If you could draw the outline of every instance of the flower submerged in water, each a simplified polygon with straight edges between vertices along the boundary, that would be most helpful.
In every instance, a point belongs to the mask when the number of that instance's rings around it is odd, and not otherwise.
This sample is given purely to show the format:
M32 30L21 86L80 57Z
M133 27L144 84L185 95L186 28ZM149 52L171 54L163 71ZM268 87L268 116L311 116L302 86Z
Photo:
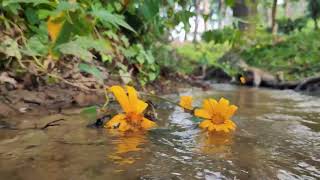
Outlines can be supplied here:
M127 92L127 94L125 91L122 87L118 86L112 86L112 87L108 89L113 93L120 105L124 111L124 114L118 114L111 119L105 126L106 128L117 129L120 131L132 131L147 130L152 128L156 126L156 123L144 117L143 112L147 107L149 105L143 101L139 99L136 91L133 87L129 86L126 86Z
M199 127L209 131L210 132L216 132L223 131L227 133L231 130L235 130L236 125L235 125L233 121L231 120L230 119L236 111L237 110L237 106L233 105L229 105L229 101L223 98L221 98L218 103L215 99L205 99L203 102L203 107L200 109L196 109L195 112L195 116L197 116L206 119L200 123Z
M181 96L180 99L179 105L183 108L188 110L192 110L193 109L192 104L192 96Z

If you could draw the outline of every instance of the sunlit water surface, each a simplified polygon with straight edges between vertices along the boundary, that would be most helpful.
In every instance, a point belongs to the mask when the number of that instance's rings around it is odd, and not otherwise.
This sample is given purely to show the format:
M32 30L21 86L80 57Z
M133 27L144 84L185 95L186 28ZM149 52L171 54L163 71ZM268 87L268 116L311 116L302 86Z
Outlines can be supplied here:
M227 85L215 85L213 91L203 92L198 89L182 91L180 95L192 95L196 101L195 105L200 105L202 99L208 97L225 97L238 106L239 110L233 119L238 126L236 132L231 135L208 137L199 130L189 114L184 113L180 108L164 103L158 105L158 128L145 135L138 135L118 136L102 128L87 128L88 120L79 115L67 116L58 114L45 117L14 117L10 119L2 120L2 124L9 123L19 126L34 126L34 122L48 122L52 120L62 118L67 119L59 126L50 128L44 131L40 130L14 130L0 129L0 179L114 179L320 179L320 98L304 95L291 91L283 91L238 87ZM177 95L168 96L178 100Z

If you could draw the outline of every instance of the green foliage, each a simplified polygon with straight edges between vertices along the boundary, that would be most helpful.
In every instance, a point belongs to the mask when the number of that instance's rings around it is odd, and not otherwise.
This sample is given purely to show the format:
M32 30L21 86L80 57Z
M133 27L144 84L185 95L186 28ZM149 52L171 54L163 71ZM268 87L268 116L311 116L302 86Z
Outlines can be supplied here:
M320 18L320 0L307 0L309 1L308 4L308 8L310 15L313 19L317 19Z
M121 27L120 26L125 28L131 31L135 32L135 30L125 21L123 16L115 14L113 14L106 9L92 5L92 10L90 13L93 17L100 21L101 23L107 27L108 27L111 25L117 28Z
M204 32L202 36L203 40L204 40L207 42L213 41L214 42L217 44L221 44L227 42L233 45L234 44L240 41L241 36L241 32L239 30L231 28L232 27L225 27L224 29L212 30Z
M222 65L218 63L218 59L231 48L230 44L226 42L222 44L216 44L213 42L209 42L211 43L200 43L195 45L190 43L187 43L180 46L176 47L177 55L181 57L181 61L177 62L180 64L176 67L180 72L188 74L188 73L192 73L195 69L192 69L198 65L208 65L213 66L220 67L224 69L228 72L223 65Z
M155 62L155 60L151 51L152 50L145 50L143 46L140 44L135 44L127 48L121 48L121 50L124 55L129 61L129 63L134 65L135 63L137 70L138 68L138 76L139 80L142 85L146 84L147 82L155 80L159 72L159 68Z
M94 56L91 52L90 50L94 49L102 54L106 54L111 48L109 44L105 41L101 39L99 40L95 40L89 37L84 37L78 36L73 40L63 44L60 44L57 48L62 54L66 54L75 56L80 58L85 61L90 61L92 60Z
M301 31L306 25L308 19L304 17L301 17L293 20L289 18L285 18L279 19L277 21L278 27L278 31L283 33L288 34L296 30Z
M193 1L187 0L183 0L159 1L155 0L143 1L120 1L82 0L74 1L61 0L57 1L45 0L3 0L0 4L1 15L0 22L0 27L5 29L9 34L13 30L19 32L19 38L24 40L16 41L16 37L11 37L9 43L1 45L1 52L5 54L7 58L16 58L19 60L24 58L33 59L38 68L49 54L56 60L65 55L77 57L83 61L89 63L94 59L100 60L106 65L115 65L122 79L127 83L132 80L132 76L136 75L140 83L143 85L156 79L159 74L159 65L155 58L156 51L154 51L154 42L159 42L164 35L181 22L185 25L185 29L189 31L189 18L195 15L190 9ZM93 66L88 67L81 63L80 70L92 74L99 78L99 74ZM177 5L182 9L173 14ZM94 58L98 53L99 57Z
M3 6L4 7L15 4L20 3L33 4L31 5L36 6L42 4L50 4L50 1L48 0L3 0L2 4Z
M310 76L320 71L320 59L319 61L320 53L320 42L314 40L320 38L320 32L316 31L311 32L302 32L293 34L288 37L275 45L271 43L258 46L253 46L243 51L242 56L249 64L255 66L260 67L266 69L275 73L281 71L285 74L285 79L292 80Z
M4 54L8 57L14 57L18 59L19 61L22 57L22 56L20 52L19 47L17 43L14 39L12 39L9 37L5 37L4 41L0 44L0 52Z
M103 75L96 67L88 65L89 64L80 63L79 66L79 68L81 72L85 72L91 74L95 77L101 82L103 82L104 78Z

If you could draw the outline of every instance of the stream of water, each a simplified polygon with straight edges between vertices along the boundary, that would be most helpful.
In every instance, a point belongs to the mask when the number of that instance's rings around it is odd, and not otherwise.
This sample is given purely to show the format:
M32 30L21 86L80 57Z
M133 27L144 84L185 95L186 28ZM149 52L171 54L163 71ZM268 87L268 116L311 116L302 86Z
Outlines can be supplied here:
M117 136L102 128L87 128L88 120L79 115L67 115L56 114L44 117L26 116L14 117L0 121L3 127L7 123L18 127L25 126L33 126L35 122L47 122L61 118L67 119L59 126L51 127L46 130L18 130L0 129L0 179L25 179L30 180L41 179L114 179L255 179L320 179L320 98L306 95L291 91L268 90L227 85L215 85L214 90L205 92L198 89L193 89L181 91L181 95L192 95L196 101L196 105L200 105L202 99L207 97L226 98L239 107L238 111L233 119L238 126L234 134L215 136L209 138L202 133L191 119L190 115L184 112L179 108L166 103L160 103L157 108L159 128L151 131L145 135L134 134L126 136ZM178 101L178 96L173 95L169 97Z

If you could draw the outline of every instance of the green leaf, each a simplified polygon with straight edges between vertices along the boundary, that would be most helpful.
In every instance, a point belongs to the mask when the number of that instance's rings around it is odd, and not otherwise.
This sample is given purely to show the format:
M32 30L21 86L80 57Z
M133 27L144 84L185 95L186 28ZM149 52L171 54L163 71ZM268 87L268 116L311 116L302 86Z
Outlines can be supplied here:
M129 41L127 37L123 35L122 34L121 38L120 38L122 42L123 42L125 47L129 47L130 43L129 45Z
M159 14L160 6L161 1L157 0L146 0L145 2L144 0L143 6L141 8L142 13L146 19L146 20L150 21L156 16Z
M82 110L80 114L86 118L92 120L98 119L97 118L97 113L98 107L96 106L89 106L91 107L87 107Z
M111 63L113 58L112 56L107 54L108 55L102 54L102 62L106 62Z
M67 43L59 45L57 48L62 54L72 55L80 58L85 61L91 61L93 58L93 54L90 52L85 48L84 48L75 42L77 41L72 41Z
M32 25L33 25L39 22L39 20L35 10L32 8L28 8L25 10L25 14L29 23Z
M52 13L52 11L44 9L39 9L37 12L38 18L41 20L47 19Z
M93 39L89 37L84 37L78 36L75 40L59 45L57 48L61 53L66 54L73 55L82 59L83 60L87 61L91 61L92 60L94 55L88 50L93 49L94 49L102 54L108 53L109 52L111 48L109 44L106 42L102 40Z
M0 45L0 52L1 52L7 56L8 57L16 57L19 61L22 57L19 49L19 47L16 41L7 36L3 39L5 39Z
M3 7L7 6L11 4L20 3L30 3L34 5L32 6L36 6L40 4L48 4L52 3L48 0L4 0L2 3Z
M202 121L202 119L197 117L193 116L190 120L196 123L198 123Z
M232 6L230 7L234 6L235 1L233 0L226 0L226 2L225 2L227 6Z
M148 73L149 79L150 81L154 81L156 78L156 74L154 73L150 73L152 72Z
M34 36L29 39L28 40L26 46L22 51L25 54L31 56L35 56L46 55L48 52L48 46L42 42L40 38L38 36Z
M141 52L136 58L136 59L139 64L143 64L145 62L145 58L143 54Z
M131 58L136 56L137 55L137 51L133 48L131 47L128 49L121 47L120 49L122 53L123 53L126 58Z
M103 75L97 68L93 66L89 66L88 64L80 63L79 65L79 69L81 72L85 72L91 74L95 77L101 82L103 82L104 77L103 76Z
M119 72L120 77L122 81L126 84L127 84L132 81L131 75L128 71L120 69Z
M61 1L58 5L55 11L57 13L59 13L63 11L74 11L80 8L79 4L76 2L71 2L73 3L66 1Z
M85 15L77 12L69 12L68 15L69 16L65 15L58 19L62 24L61 30L58 33L58 35L53 45L53 52L57 55L59 54L58 50L58 46L69 41L76 36L86 36L90 34L91 34L93 27L91 22L87 19Z
M136 33L136 31L125 21L123 16L115 14L113 14L106 10L102 8L98 8L93 6L92 8L92 12L91 13L93 16L94 17L101 21L104 25L104 23L110 24L117 28L119 28L119 26L123 27L131 31Z
M145 54L146 59L149 64L153 64L155 61L155 60L150 50L148 50Z

